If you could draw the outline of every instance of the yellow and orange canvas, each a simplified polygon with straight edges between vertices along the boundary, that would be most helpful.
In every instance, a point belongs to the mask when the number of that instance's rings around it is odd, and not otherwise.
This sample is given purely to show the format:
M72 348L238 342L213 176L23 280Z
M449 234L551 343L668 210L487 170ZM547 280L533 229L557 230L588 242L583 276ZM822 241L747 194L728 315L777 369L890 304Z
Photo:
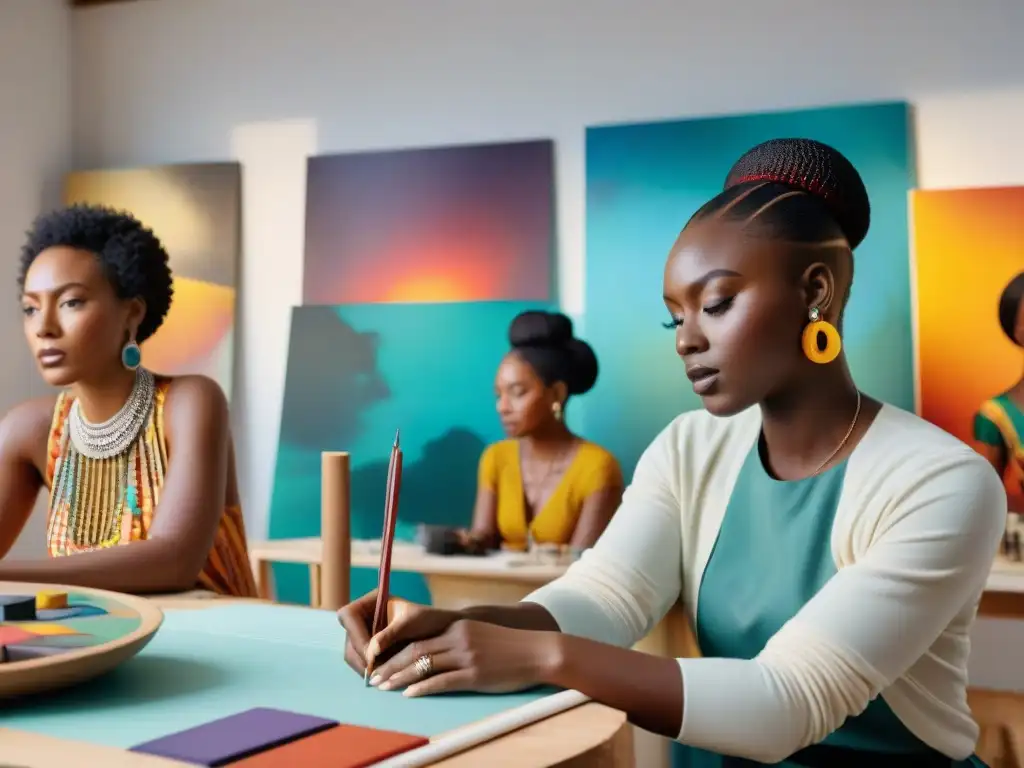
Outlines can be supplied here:
M911 230L916 310L916 397L919 414L967 443L973 444L973 420L982 402L1006 391L1024 376L1024 349L1013 343L1000 326L998 310L1001 295L1010 281L1024 270L1024 186L951 190L919 190L911 193Z

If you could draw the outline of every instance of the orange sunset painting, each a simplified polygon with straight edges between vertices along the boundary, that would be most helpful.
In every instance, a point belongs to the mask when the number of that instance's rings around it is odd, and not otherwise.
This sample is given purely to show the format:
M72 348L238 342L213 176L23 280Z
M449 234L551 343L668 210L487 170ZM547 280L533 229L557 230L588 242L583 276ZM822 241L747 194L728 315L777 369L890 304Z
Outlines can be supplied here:
M156 234L168 252L174 291L170 311L156 334L141 345L143 365L156 373L171 375L203 374L217 381L230 399L231 395L235 326L240 250L241 205L241 175L238 163L204 163L117 170L82 171L70 174L65 180L64 199L66 204L83 203L108 206L131 213Z

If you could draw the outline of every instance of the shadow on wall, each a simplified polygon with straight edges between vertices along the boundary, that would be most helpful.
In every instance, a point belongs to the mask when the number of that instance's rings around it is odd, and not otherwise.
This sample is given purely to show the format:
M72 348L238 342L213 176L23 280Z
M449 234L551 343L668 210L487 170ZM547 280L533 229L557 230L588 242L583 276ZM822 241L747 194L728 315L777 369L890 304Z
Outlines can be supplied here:
M477 435L468 429L454 428L425 445L418 461L404 464L398 518L403 524L469 525L476 493L477 467L486 443ZM379 538L384 511L382 499L389 465L387 460L372 463L352 472L352 536L362 538ZM425 580L418 574L396 572L391 575L390 591L395 596L421 603L430 603L430 597ZM369 592L377 587L377 570L368 568L352 568L350 586L353 597Z
M332 307L313 307L294 313L288 382L281 423L281 443L302 452L329 450L334 446L353 446L363 434L365 426L363 416L376 404L393 395L377 364L378 333L357 331L342 320ZM400 517L403 522L439 524L454 523L454 516L468 516L475 498L478 460L486 444L482 437L468 428L456 426L424 444L421 455L415 462L406 461L403 471ZM352 471L352 502L353 536L379 536L378 530L361 530L371 523L375 529L382 518L388 459L383 457Z
M281 418L281 441L304 449L327 450L329 446L351 445L364 431L361 415L374 404L391 396L390 389L377 367L378 334L370 332L359 332L344 322L331 306L303 308L303 312L293 312L286 389Z
M483 439L470 430L456 427L425 445L420 459L410 464L404 464L399 504L399 519L405 523L445 525L469 524L476 494L478 462L485 447ZM388 467L388 461L377 461L353 471L352 486L353 523L381 520ZM379 530L366 531L366 537L379 537Z
M320 452L339 446L356 446L366 430L366 415L378 404L395 396L378 366L379 333L358 331L339 317L334 307L307 307L293 313L286 388L282 414L281 435L272 504L271 537L316 536L320 530ZM403 472L399 519L404 525L426 524L469 525L476 493L477 466L486 442L476 431L457 425L425 443L418 457L411 462L407 452ZM351 480L351 530L353 538L376 538L380 536L389 457L384 446L379 457L353 470ZM273 567L278 596L288 602L308 600L308 577L304 567L279 564ZM422 577L396 573L391 587L394 594L424 603L429 599ZM352 572L353 597L376 587L376 569L355 568Z
M476 492L478 462L486 444L480 436L468 429L455 427L425 444L419 459L404 462L398 520L403 529L422 523L437 525L470 525ZM275 494L288 495L288 518L272 518L272 522L288 528L287 536L318 536L320 531L320 503L319 453L309 449L299 453L282 443L281 450L295 459L289 470L279 474L275 483ZM356 539L375 539L380 537L384 512L383 502L389 461L383 457L353 470L351 478L351 536ZM308 604L308 571L305 566L281 563L273 565L273 574L278 600ZM430 603L430 596L424 579L419 574L394 572L389 589L394 596L421 603ZM353 599L377 587L376 568L352 568L350 587ZM411 539L400 530L398 538Z

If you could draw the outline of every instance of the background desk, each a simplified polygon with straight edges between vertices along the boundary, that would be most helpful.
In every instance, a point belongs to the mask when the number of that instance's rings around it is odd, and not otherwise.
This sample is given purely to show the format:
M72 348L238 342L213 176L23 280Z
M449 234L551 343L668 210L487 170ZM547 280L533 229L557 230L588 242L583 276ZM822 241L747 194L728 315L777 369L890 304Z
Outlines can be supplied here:
M979 615L995 618L1007 618L1024 619L1024 564L998 558L993 566L979 608Z
M5 713L5 724L18 730L0 730L0 754L5 763L34 768L145 768L156 765L149 759L125 753L124 745L146 740L146 718L168 703L198 722L224 715L224 690L253 683L246 670L249 659L224 660L229 636L266 642L266 659L274 651L296 659L296 674L316 663L315 657L330 658L331 670L323 676L307 668L306 686L326 686L331 691L362 688L357 676L344 669L339 646L337 657L321 635L319 649L298 645L293 649L268 626L282 622L305 626L312 611L296 608L261 606L281 614L273 621L252 621L252 613L229 613L216 610L226 605L226 601L186 601L170 599L160 601L169 611L167 624L140 655L106 678L36 703L27 703ZM449 768L470 768L474 766L632 766L631 733L622 714L596 704L585 704L435 764ZM246 706L266 705L318 714L326 699L322 688L308 687L306 693L276 686L272 689L233 691L229 699L257 695ZM78 733L89 733L93 747L64 739L79 738ZM335 619L329 615L311 621L322 629ZM394 708L407 708L411 701L395 696ZM194 610L172 617L170 611L208 607L211 611ZM135 716L124 718L123 708L132 707ZM191 665L192 673L182 673L181 665ZM397 722L378 725L399 730ZM491 700L489 708L496 711L497 700ZM375 696L390 695L383 692L369 692ZM175 689L161 693L161 686ZM445 705L441 697L433 705Z
M419 545L396 541L392 555L392 571L416 573L426 580L434 607L453 610L476 605L505 605L517 603L531 592L563 575L568 566L527 563L525 554L500 551L487 556L443 556L429 554ZM319 538L307 538L260 542L249 547L261 599L273 599L273 587L270 566L274 563L306 564L310 570L311 593L313 605L318 605L320 566L323 556L323 545ZM676 657L695 655L697 651L681 604L677 603L666 618L635 647L649 653ZM379 541L352 541L351 567L376 569L379 564Z

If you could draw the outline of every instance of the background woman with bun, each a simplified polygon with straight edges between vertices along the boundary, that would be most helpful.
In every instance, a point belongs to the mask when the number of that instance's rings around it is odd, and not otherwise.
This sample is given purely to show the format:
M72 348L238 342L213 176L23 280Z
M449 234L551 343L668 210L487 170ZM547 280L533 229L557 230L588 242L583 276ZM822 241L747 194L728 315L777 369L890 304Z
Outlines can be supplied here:
M525 549L529 541L584 549L592 546L604 530L621 500L624 479L617 461L608 451L573 434L564 421L570 397L588 392L597 380L598 362L589 344L574 337L571 319L560 313L529 311L516 316L509 329L510 350L499 366L495 382L498 414L509 439L488 446L479 463L478 493L471 528L466 535L473 547L494 547L501 544L514 549Z
M1001 477L1005 477L1012 490L1011 503L1016 506L1024 502L1024 376L1005 392L983 403L975 417L974 434L977 448L992 464ZM1024 348L1024 272L1011 280L1002 293L998 307L999 322L1005 334L1016 346Z
M690 766L728 768L761 764L826 768L979 766L973 750L979 732L965 699L970 629L1005 523L1006 495L991 465L974 450L919 417L863 395L854 383L841 346L843 319L854 271L853 251L869 231L870 207L862 179L846 158L830 147L809 140L785 139L760 144L741 158L728 175L724 190L694 214L671 249L664 271L663 294L672 342L705 409L678 416L647 448L605 534L565 575L512 606L479 607L453 612L413 606L371 640L367 628L374 597L362 598L339 612L348 635L347 661L359 672L382 651L391 657L374 666L373 684L413 696L458 690L509 691L544 683L575 690L628 714L631 722L693 747ZM703 657L671 659L630 650L681 597L693 623Z

